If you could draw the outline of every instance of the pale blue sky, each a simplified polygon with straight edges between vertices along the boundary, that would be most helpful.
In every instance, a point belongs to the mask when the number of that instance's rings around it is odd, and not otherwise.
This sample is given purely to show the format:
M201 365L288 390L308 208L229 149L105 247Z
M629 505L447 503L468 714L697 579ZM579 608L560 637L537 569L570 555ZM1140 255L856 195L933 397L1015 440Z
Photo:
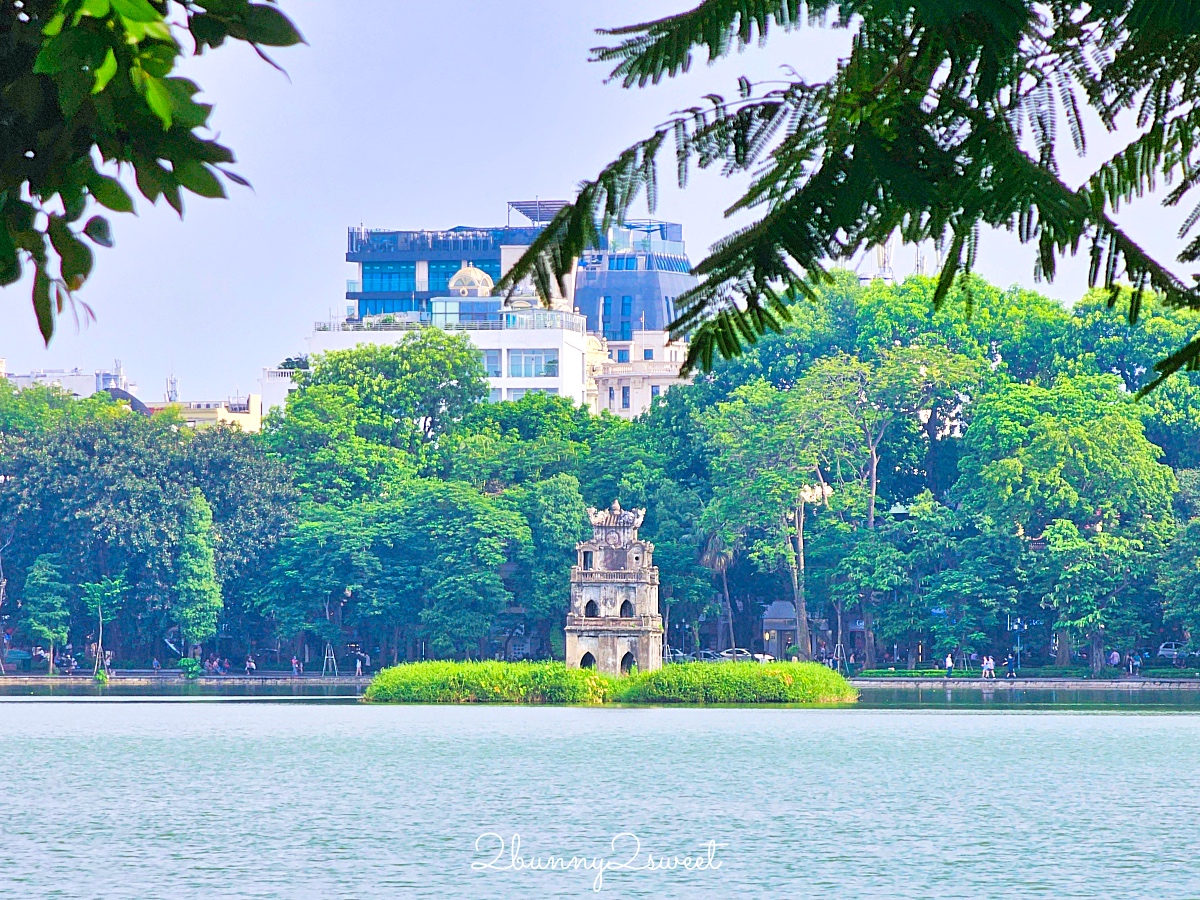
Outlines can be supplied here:
M254 192L233 187L227 202L190 198L182 223L169 208L139 203L139 217L115 217L116 250L98 252L96 273L83 293L97 320L77 330L68 312L49 350L41 347L24 284L0 291L0 355L16 373L35 368L101 368L120 357L144 399L160 399L168 373L179 376L182 399L214 399L255 390L260 369L303 350L313 322L344 306L346 226L434 228L503 223L508 199L573 197L573 188L668 115L711 91L733 94L739 73L765 80L789 64L807 78L826 77L848 44L845 32L817 29L780 37L711 68L700 64L687 76L640 92L604 84L605 68L587 62L589 48L601 42L592 29L645 20L689 7L688 0L610 0L602 5L544 0L464 0L436 3L395 0L282 0L311 45L277 52L291 82L241 48L222 48L191 66L216 108L212 123L239 157L238 171L254 183ZM683 194L673 189L673 158L664 156L661 217L682 222L693 260L731 227L720 212L735 198L737 185L704 173ZM979 270L1000 284L1032 284L1032 253L1004 235L988 240L981 254ZM1145 202L1123 218L1149 250L1171 255L1179 216ZM1084 290L1084 263L1069 264L1047 294L1072 299ZM899 275L911 270L913 252L902 248L895 265ZM1098 153L1116 144L1098 135Z

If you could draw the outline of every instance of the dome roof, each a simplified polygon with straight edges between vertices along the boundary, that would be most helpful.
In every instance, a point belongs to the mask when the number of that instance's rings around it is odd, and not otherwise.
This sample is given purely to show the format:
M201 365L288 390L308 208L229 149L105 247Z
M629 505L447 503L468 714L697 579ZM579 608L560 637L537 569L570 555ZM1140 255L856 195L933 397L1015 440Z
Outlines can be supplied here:
M491 277L481 269L469 265L463 267L451 277L448 286L450 293L462 296L490 296L494 288L494 283Z

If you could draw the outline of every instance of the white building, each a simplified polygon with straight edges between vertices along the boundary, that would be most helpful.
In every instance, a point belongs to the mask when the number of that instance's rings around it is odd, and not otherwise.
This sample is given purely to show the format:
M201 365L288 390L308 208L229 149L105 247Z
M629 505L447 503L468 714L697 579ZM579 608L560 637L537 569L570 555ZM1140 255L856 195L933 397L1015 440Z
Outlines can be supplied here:
M0 360L0 377L5 377L20 390L36 385L57 386L81 398L89 397L96 393L114 388L135 396L138 390L136 383L130 382L124 372L121 360L115 360L113 370L96 370L89 372L76 368L71 370L59 369L34 370L28 373L8 373L5 360Z
M680 341L671 341L666 331L634 331L630 340L607 340L608 355L597 369L593 369L596 393L594 412L606 410L624 418L634 418L649 409L654 400L672 387L686 382L679 374L687 355L687 344Z
M463 333L480 352L489 383L491 401L518 400L527 393L536 392L565 396L584 406L588 401L586 370L587 338L583 316L559 310L506 310L494 321L454 320L452 311L434 326L450 332ZM318 322L308 342L312 354L348 349L364 343L395 344L408 332L427 326L404 321L384 322ZM263 379L281 386L291 379L283 374L288 370L265 370Z

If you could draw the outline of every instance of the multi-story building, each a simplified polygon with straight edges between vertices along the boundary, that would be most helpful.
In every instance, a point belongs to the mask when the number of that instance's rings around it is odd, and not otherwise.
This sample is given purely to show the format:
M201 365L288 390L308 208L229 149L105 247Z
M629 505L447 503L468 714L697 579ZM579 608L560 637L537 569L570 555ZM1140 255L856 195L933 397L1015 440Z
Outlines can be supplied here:
M673 386L682 383L680 371L687 355L687 344L680 341L670 341L667 331L633 331L629 340L607 340L607 357L593 374L597 398L593 405L595 411L607 410L619 416L633 418L649 409L654 400Z
M648 409L654 398L681 381L679 374L687 345L669 340L666 328L675 316L675 299L695 284L678 224L652 221L634 222L610 229L597 249L584 254L567 282L562 296L554 295L547 309L528 282L504 298L490 296L494 287L564 205L561 201L523 201L509 203L509 225L491 228L460 226L444 231L349 230L346 260L358 266L358 278L348 281L346 314L317 324L308 342L310 354L350 348L360 343L396 343L410 329L430 325L466 334L480 351L489 379L491 400L514 400L533 390L559 394L598 412L604 408L629 419ZM264 369L260 383L265 408L282 405L294 386L293 369ZM528 219L528 224L512 225L513 211Z
M587 353L589 341L582 316L564 309L547 309L528 299L505 302L502 298L490 296L494 286L487 273L475 267L463 267L448 280L445 296L427 298L425 311L419 318L392 314L316 324L308 345L311 354L351 348L361 343L394 344L412 329L431 326L454 332L463 332L480 352L490 387L490 401L519 400L527 393L537 392L565 396L581 406L588 403Z
M586 318L588 332L600 334L609 341L631 342L634 331L665 331L676 316L675 299L698 283L686 254L680 224L655 221L640 221L609 229L598 248L584 253L577 265L574 303Z
M7 372L5 362L0 359L0 377L5 377L19 389L23 389L36 385L57 386L81 398L85 398L102 391L116 391L135 396L139 388L126 377L121 360L115 360L113 370L96 370L89 372L77 368L70 370L59 369L37 370L22 374Z
M173 408L179 411L188 427L199 429L211 428L219 424L235 425L245 432L260 432L262 424L263 402L259 394L250 394L245 397L211 401L148 401L145 405L151 415Z
M544 227L565 204L561 201L516 201L509 204L509 214L516 211L530 221L528 225L493 227L458 226L444 231L407 231L349 228L346 260L359 266L359 277L347 283L347 318L360 319L381 315L399 316L409 320L428 322L432 299L448 295L452 278L461 270L469 267L481 270L497 283L541 232ZM563 299L568 310L572 309L570 296ZM532 288L526 288L525 293L532 295Z

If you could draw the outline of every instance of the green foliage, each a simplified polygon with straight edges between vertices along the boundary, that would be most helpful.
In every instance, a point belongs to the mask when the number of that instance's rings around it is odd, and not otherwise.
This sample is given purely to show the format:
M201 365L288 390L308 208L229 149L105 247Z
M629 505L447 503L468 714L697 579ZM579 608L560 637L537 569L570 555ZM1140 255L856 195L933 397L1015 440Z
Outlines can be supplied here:
M857 693L842 676L823 666L812 664L739 665L700 663L667 666L657 672L635 673L617 680L590 669L568 669L563 663L525 663L432 661L394 666L378 673L364 694L366 701L414 703L533 703L537 704L664 703L712 704L717 703L788 703L819 704L855 702Z
M32 267L32 299L40 330L47 343L53 334L56 316L91 275L94 259L89 244L112 247L111 225L103 215L84 216L99 206L120 214L134 211L134 201L118 174L132 173L141 194L153 204L162 196L182 216L184 189L203 197L225 197L221 176L244 186L246 181L225 166L235 161L231 150L205 135L212 106L195 99L201 87L177 73L190 45L198 55L231 39L247 42L262 55L261 46L289 46L303 41L293 24L270 0L178 0L25 0L0 6L0 31L6 38L0 77L0 286L15 283Z
M190 680L194 680L198 678L203 668L201 662L197 659L190 657L183 657L178 660L177 665L184 677Z
M216 576L212 511L202 492L195 487L191 493L183 523L179 553L176 560L175 602L172 615L180 627L182 639L194 644L203 642L216 634L218 621L223 605L220 585Z
M63 580L63 569L61 557L56 554L44 554L37 557L27 574L22 593L23 598L22 609L25 626L34 639L52 646L61 646L67 643L68 633L70 588Z
M469 662L429 661L396 666L379 672L365 691L364 698L370 702L419 703L483 703L588 705L609 702L614 696L614 679L592 670L567 668L563 663L507 663L491 661Z
M854 702L858 695L843 676L823 665L811 663L726 664L697 662L665 666L657 671L634 674L616 683L616 698L619 702L638 703L732 704L753 703L825 704Z
M673 141L678 181L683 188L694 165L747 181L745 193L729 210L758 212L758 221L720 241L696 267L700 285L678 298L681 314L671 328L692 338L689 361L711 369L716 351L731 357L792 318L794 302L813 298L830 279L827 262L887 243L897 231L909 243L932 240L946 253L932 298L938 306L955 286L968 284L983 226L1007 229L1037 248L1035 274L1053 279L1059 257L1090 247L1090 282L1117 294L1122 280L1135 285L1129 318L1136 320L1149 287L1173 307L1200 307L1200 293L1143 250L1114 219L1119 205L1152 190L1159 180L1180 182L1163 201L1174 206L1194 188L1195 70L1200 49L1190 9L1153 0L1126 0L1120 3L948 2L881 3L873 1L705 0L689 11L606 32L617 42L593 52L627 88L686 73L699 49L712 61L767 38L771 27L787 32L828 19L857 32L850 51L826 81L792 78L757 85L742 77L732 100L715 94L675 114L581 186L575 202L561 211L497 287L505 291L531 275L544 297L572 273L573 260L629 214L644 192L652 212L656 203L657 157ZM1138 133L1119 154L1100 163L1077 189L1059 174L1060 132L1069 132L1075 153L1086 151L1085 109L1111 128L1124 113L1138 117ZM1154 367L1163 377L1200 361L1200 340L1190 339ZM1179 255L1184 262L1200 258L1200 237ZM1196 225L1195 215L1184 218L1181 235Z

